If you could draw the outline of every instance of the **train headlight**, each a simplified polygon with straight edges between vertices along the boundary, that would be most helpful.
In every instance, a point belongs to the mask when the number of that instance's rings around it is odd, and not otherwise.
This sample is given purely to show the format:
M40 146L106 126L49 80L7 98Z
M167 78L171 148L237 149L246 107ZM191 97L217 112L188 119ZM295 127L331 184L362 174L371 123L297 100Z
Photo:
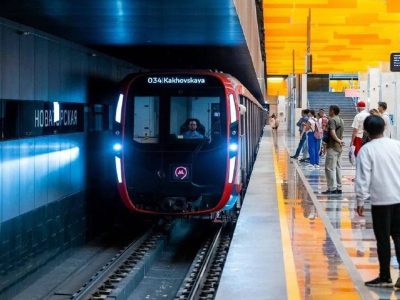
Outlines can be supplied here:
M229 149L231 153L237 153L238 149L238 144L236 143L232 143L229 145Z
M122 145L119 143L117 143L113 145L113 147L114 151L118 152L118 151L122 150Z
M122 183L122 179L121 160L119 157L115 157L116 168L117 178L119 183Z

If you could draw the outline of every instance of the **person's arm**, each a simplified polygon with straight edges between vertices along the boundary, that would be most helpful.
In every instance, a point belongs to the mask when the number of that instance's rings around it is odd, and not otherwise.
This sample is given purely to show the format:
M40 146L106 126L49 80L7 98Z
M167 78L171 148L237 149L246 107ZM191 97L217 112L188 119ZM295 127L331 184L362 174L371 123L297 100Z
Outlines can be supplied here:
M350 144L350 148L353 144L354 146L354 142L356 135L357 137L358 130L358 126L357 117L356 115L354 119L351 127L353 128L351 140Z
M331 129L330 132L331 138L338 143L342 145L344 145L344 141L338 138L336 134L336 130L335 129Z
M357 213L361 216L363 215L364 207L364 202L370 198L370 190L369 192L371 181L371 173L372 169L371 160L364 148L359 153L356 162L356 167L355 188L357 203Z
M358 132L358 129L357 128L353 128L352 136L351 139L350 146L354 145L354 141L356 136Z

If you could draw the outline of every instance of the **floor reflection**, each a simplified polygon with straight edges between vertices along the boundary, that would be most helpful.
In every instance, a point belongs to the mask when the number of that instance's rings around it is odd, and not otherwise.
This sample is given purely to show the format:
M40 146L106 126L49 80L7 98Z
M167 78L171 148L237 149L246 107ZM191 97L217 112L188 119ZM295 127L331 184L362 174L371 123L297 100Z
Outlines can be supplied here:
M295 167L288 154L288 150L292 153L297 145L296 139L287 136L284 131L279 131L274 144L279 161L278 165L283 184L282 185L288 219L292 240L298 278L303 299L361 299L338 253L334 244L330 238L305 187L296 173ZM355 174L355 169L349 162L345 154L347 149L342 154L343 194L327 196L319 194L326 189L326 181L324 171L324 159L321 160L321 169L311 170L299 162L300 168L318 199L353 263L364 281L376 277L378 273L378 265L375 238L372 230L370 206L366 205L365 217L359 217L354 211L356 204L353 179ZM400 299L400 293L390 289L371 289L372 299ZM398 276L398 267L393 248L392 271L392 279L396 280Z

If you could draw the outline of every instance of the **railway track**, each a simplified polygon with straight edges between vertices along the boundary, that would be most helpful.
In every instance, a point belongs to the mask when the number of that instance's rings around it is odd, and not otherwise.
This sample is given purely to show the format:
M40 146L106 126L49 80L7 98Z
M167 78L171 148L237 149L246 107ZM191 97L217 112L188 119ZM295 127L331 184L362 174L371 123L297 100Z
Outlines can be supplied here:
M178 221L168 230L153 227L119 250L116 247L114 254L106 259L101 260L103 256L101 250L96 250L98 254L93 255L91 260L81 260L80 265L72 272L64 276L60 284L54 286L39 298L47 300L112 300L173 299L214 299L229 246L232 230L219 224L186 220ZM53 278L50 274L38 285L33 285L34 289L49 288L48 283ZM64 263L59 269L70 269L69 264ZM32 290L26 290L21 296L31 294ZM96 259L102 261L102 264L96 263Z
M82 300L117 299L124 299L123 295L129 294L135 287L135 280L137 282L141 279L133 280L134 274L142 274L147 266L146 264L148 260L157 255L157 252L161 251L165 241L165 236L155 231L151 230L133 242L114 257L86 282L82 286L82 287L68 298L72 300Z
M214 299L230 244L233 231L219 224L218 229L213 226L207 228L200 239L199 246L193 246L193 254L186 260L170 261L168 257L180 257L179 249L187 249L189 241L186 237L174 243L179 246L167 245L166 236L158 233L148 233L130 245L115 259L109 265L104 267L87 282L69 299L74 300L88 300L111 299L124 300L149 299L183 299L187 300L202 299ZM198 227L195 226L185 234L194 240L192 236ZM160 269L172 269L163 273L164 279L160 274ZM175 285L168 281L169 277L176 278ZM172 235L176 235L180 228L173 230ZM176 268L174 264L182 266Z
M207 240L199 251L189 270L181 288L179 290L174 300L214 299L216 294L216 293L231 241L232 231L221 226L217 231L213 237Z

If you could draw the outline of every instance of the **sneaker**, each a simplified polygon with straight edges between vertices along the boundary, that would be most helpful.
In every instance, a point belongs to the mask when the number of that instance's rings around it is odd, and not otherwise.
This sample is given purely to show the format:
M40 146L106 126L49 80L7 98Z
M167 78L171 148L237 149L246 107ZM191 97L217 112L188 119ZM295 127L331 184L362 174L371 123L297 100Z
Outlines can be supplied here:
M305 166L309 169L314 169L314 165L310 164L308 164Z
M392 288L393 286L392 280L390 278L386 279L383 279L379 277L376 278L376 279L366 282L365 283L366 286L373 287L383 287ZM397 286L399 279L396 283Z
M336 190L330 191L331 190L327 190L323 192L320 193L326 195L332 194L336 194L338 192Z
M309 161L309 158L303 158L298 161L302 162L305 162Z
M320 169L320 166L316 164L317 165L314 165L315 170L316 169Z
M338 194L342 194L342 190L341 189L337 189L336 192Z
M296 159L299 157L294 155L293 156L289 156L291 157L289 158Z
M398 278L395 285L394 286L395 288L400 289L400 278Z

